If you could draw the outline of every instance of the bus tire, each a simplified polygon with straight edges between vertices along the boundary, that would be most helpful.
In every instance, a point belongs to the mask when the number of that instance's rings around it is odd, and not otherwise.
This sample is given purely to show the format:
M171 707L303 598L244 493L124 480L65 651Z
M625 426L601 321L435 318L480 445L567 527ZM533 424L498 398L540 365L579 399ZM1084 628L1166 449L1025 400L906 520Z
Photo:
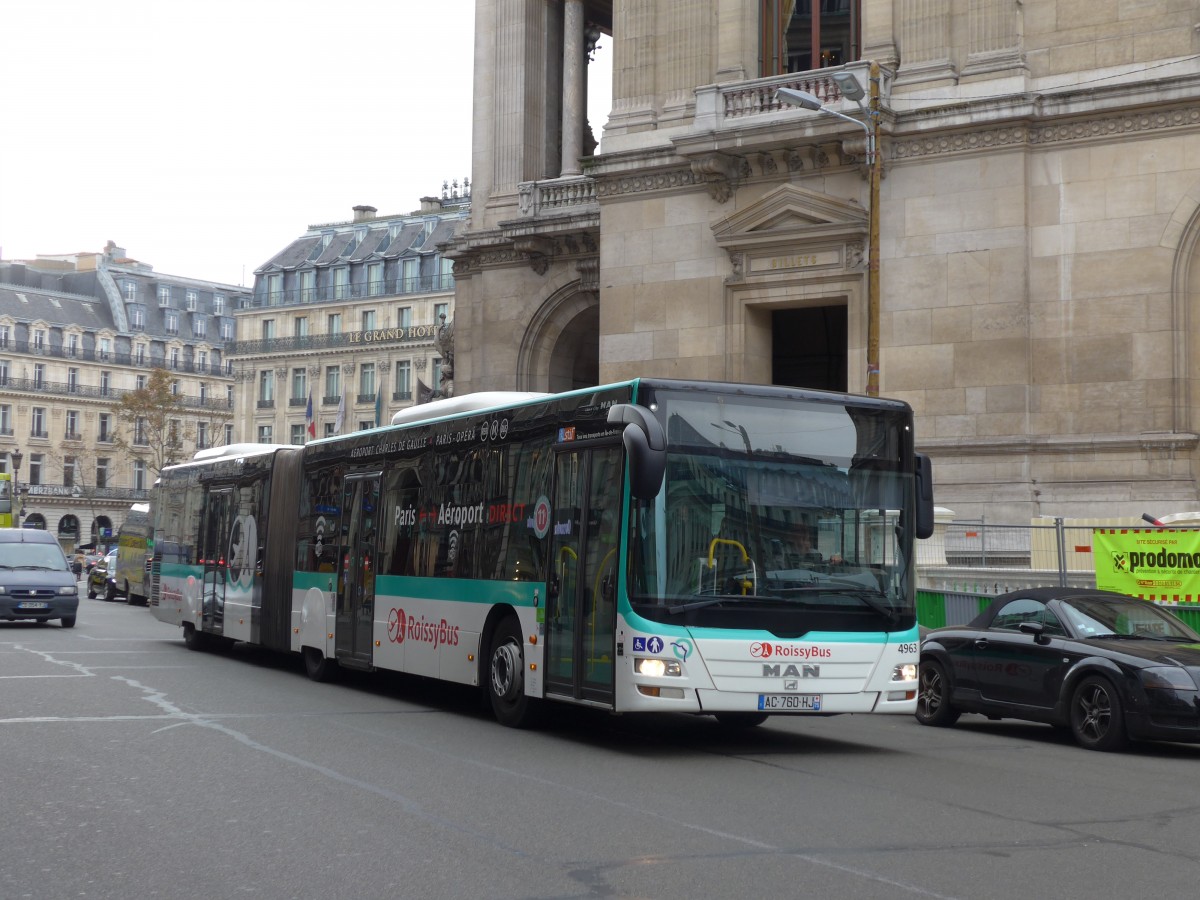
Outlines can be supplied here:
M510 727L520 728L532 725L536 719L537 703L525 694L524 685L525 666L522 637L519 620L515 615L509 615L500 621L492 634L489 653L486 688L494 716L500 724Z
M315 682L326 683L334 680L338 673L338 665L336 661L325 656L319 649L312 647L305 647L302 652L307 676Z
M192 623L183 623L183 629L185 646L189 649L195 651L201 651L207 648L207 635L200 631L198 631Z

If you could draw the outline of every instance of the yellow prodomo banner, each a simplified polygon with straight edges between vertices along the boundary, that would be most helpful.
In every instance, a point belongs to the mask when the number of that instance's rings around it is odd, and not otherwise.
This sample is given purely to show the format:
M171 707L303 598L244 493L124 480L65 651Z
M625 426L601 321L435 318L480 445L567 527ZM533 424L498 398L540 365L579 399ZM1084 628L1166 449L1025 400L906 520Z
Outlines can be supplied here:
M1200 529L1095 529L1093 533L1093 554L1097 587L1149 600L1200 603Z

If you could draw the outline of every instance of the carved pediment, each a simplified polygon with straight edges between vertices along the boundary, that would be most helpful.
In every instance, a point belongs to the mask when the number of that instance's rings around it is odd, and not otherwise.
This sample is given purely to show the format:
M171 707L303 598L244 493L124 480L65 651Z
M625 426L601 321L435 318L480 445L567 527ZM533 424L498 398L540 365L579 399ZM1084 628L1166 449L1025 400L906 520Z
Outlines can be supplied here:
M772 190L755 203L715 224L712 229L717 244L729 251L762 251L815 243L834 243L852 238L861 239L868 230L868 211L855 202L787 184Z

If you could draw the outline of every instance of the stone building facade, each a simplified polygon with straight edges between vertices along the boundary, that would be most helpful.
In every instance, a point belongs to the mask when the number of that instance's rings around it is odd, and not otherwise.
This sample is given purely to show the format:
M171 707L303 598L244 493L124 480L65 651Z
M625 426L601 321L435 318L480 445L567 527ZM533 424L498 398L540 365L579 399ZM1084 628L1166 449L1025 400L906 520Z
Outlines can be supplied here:
M250 292L238 286L158 273L110 242L103 252L40 256L30 261L0 261L0 470L16 475L21 492L14 522L55 532L68 552L81 545L112 545L133 503L148 501L155 476L151 451L140 452L140 439L119 421L115 410L122 396L142 386L151 367L167 369L180 400L178 459L189 458L197 449L233 441L233 371L224 355L224 344L235 336L232 312ZM126 451L113 439L123 435Z
M457 390L559 389L642 374L866 391L869 364L877 365L880 394L906 400L916 409L919 447L934 456L938 503L965 515L1023 522L1036 515L1093 516L1163 515L1197 508L1200 419L1197 238L1200 231L1200 8L1194 0L1119 2L1104 0L835 0L818 4L768 0L562 0L478 0L476 16L473 194L470 221L446 251L455 258ZM612 109L595 152L585 115L589 51L597 32L612 35ZM817 111L780 104L778 88L805 90L825 106ZM873 192L867 139L877 132L882 178ZM879 274L878 304L872 308L869 272L874 261Z
M441 198L426 198L416 212L382 216L371 206L356 206L351 220L313 226L256 270L253 294L237 310L239 339L227 349L238 382L236 420L244 426L246 440L262 443L302 444L310 439L372 427L378 422L388 424L394 411L451 392L454 278L438 246L453 239L469 209L469 188L446 187Z

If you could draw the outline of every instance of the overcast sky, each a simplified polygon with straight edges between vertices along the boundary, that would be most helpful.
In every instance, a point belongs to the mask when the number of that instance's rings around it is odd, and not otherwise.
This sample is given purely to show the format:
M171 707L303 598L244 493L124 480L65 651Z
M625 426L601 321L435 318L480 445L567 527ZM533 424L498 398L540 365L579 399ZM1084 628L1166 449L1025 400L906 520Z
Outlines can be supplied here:
M13 0L0 13L0 254L6 260L80 251L99 252L109 239L159 272L236 284L253 284L253 271L313 224L349 220L356 204L374 205L381 215L416 211L422 196L440 196L443 183L470 177L471 101L474 0L359 0L345 5L321 0L216 0L182 5L166 0Z

